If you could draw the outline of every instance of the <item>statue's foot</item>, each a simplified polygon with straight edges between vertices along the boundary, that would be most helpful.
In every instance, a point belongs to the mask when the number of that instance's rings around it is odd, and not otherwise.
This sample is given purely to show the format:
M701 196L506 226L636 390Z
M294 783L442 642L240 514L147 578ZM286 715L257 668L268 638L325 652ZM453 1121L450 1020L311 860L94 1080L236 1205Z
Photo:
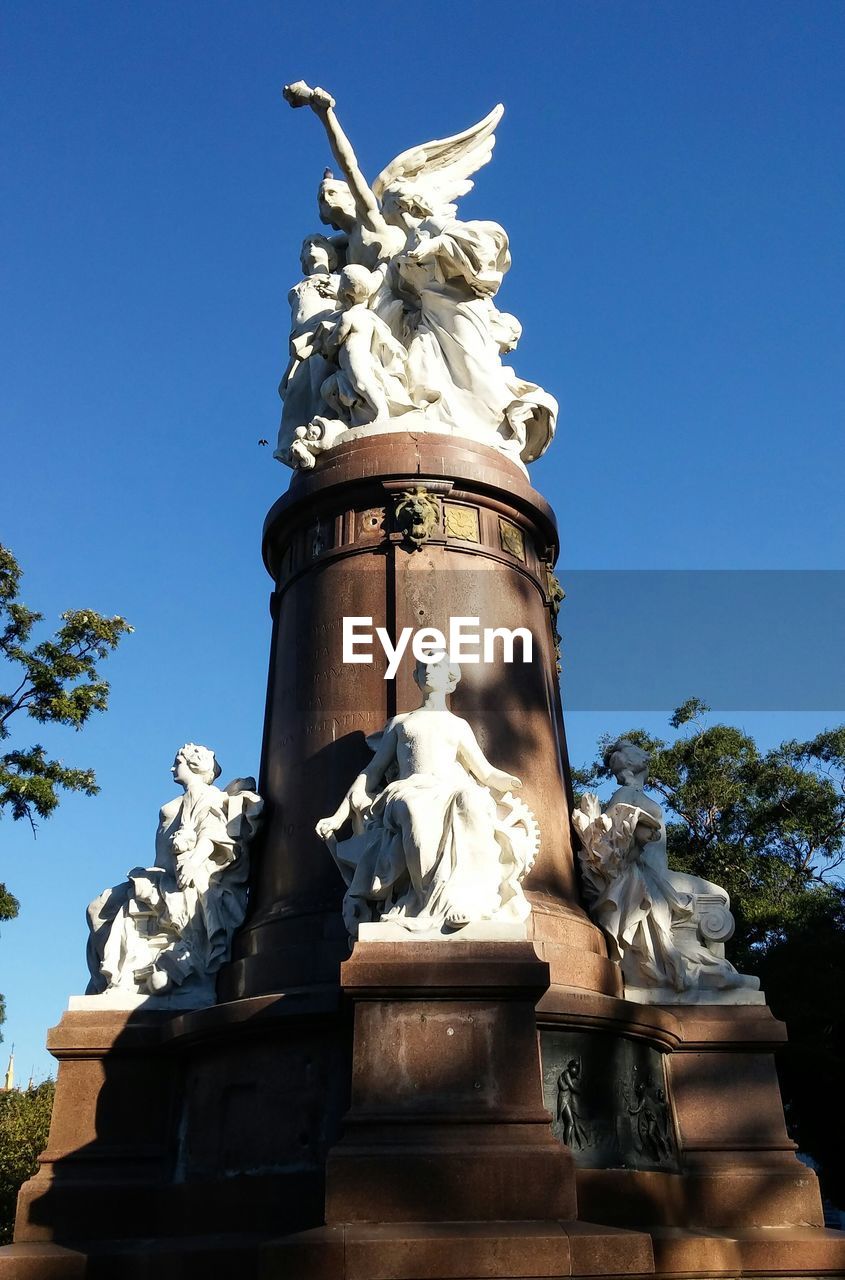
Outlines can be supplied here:
M445 922L448 928L456 929L464 927L470 923L470 915L457 910L453 910L446 915Z

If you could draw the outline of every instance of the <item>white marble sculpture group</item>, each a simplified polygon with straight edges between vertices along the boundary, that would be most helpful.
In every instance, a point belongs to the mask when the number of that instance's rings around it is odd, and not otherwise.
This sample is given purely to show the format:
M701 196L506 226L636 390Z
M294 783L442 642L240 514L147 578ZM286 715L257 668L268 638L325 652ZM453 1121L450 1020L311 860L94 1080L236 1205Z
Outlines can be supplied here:
M234 780L223 790L213 785L220 772L213 752L202 746L187 744L178 751L172 769L174 780L185 792L162 807L155 842L156 859L153 868L135 867L123 883L102 893L88 908L89 937L88 958L90 972L89 995L107 994L117 1004L121 997L159 997L196 1005L215 1001L215 974L229 957L232 935L243 920L247 901L248 844L255 832L262 806L252 778Z
M319 455L343 440L385 431L441 432L469 438L493 446L522 465L540 456L552 441L558 406L553 396L521 378L501 358L516 347L522 328L514 316L498 310L493 300L511 263L507 235L500 225L487 221L459 221L454 201L472 188L471 175L490 160L502 106L462 133L403 151L369 186L334 111L335 101L326 91L299 82L285 87L284 96L293 107L309 106L323 124L345 180L336 180L328 170L319 188L319 215L336 234L308 236L301 251L303 279L291 289L290 360L279 389L284 402L276 457L292 467L313 468Z
M501 358L517 345L521 325L492 301L510 264L507 235L496 222L460 222L453 202L472 188L471 176L491 158L501 106L463 133L404 151L368 186L326 92L298 82L283 91L292 107L309 106L322 122L345 181L326 173L319 194L320 217L336 234L308 236L301 251L303 278L291 291L290 360L280 387L284 405L276 457L293 467L310 468L339 441L391 430L450 433L491 445L522 465L545 451L554 431L557 403L539 387L521 380ZM374 754L333 813L316 826L347 884L342 913L351 937L448 939L473 934L523 936L531 908L521 885L537 856L541 834L530 808L514 794L522 782L489 764L470 725L446 705L461 671L442 655L415 667L423 705L397 715L367 741ZM123 883L102 893L89 907L89 994L130 1002L152 998L192 1004L213 1003L215 979L247 910L248 847L263 806L252 779L238 779L223 790L213 785L220 772L212 751L189 743L178 752L171 772L185 793L161 809L154 867L133 869ZM585 898L623 975L626 997L644 1002L761 1001L757 979L738 973L725 958L723 942L734 930L728 895L714 883L668 870L663 810L644 793L649 757L625 740L611 748L606 761L620 786L603 810L595 795L585 795L574 815ZM404 497L410 516L408 537L414 541L413 510L425 526L424 493L409 490ZM566 1085L574 1097L577 1074Z
M646 751L623 739L606 752L606 764L620 785L603 810L596 795L585 794L572 817L581 841L579 854L584 892L592 917L605 933L611 958L621 966L626 998L643 1003L762 1003L758 978L739 973L724 957L724 943L735 930L728 894L718 886L697 876L669 870L667 859L666 830L662 808L644 792L649 760Z
M519 779L492 766L482 752L469 723L449 710L445 701L460 680L460 669L444 658L416 665L415 679L424 696L421 708L392 717L381 732L367 739L375 757L352 784L336 812L318 823L317 832L331 851L347 885L343 911L349 933L356 937L362 924L393 925L395 936L444 936L484 922L519 925L531 912L520 883L535 860L540 834L530 809L511 793L522 785ZM352 834L339 840L337 833L349 822Z

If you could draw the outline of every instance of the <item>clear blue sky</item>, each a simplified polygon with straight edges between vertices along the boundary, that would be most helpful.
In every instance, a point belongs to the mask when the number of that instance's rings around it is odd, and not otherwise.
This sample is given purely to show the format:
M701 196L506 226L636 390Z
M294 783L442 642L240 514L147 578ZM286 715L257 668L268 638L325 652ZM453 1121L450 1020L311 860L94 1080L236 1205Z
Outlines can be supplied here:
M110 665L113 708L79 736L39 734L69 762L95 766L103 789L97 800L69 798L34 841L25 826L2 823L2 874L23 904L0 940L0 987L7 995L6 1043L17 1042L19 1071L48 1071L43 1032L84 983L85 903L150 853L158 806L171 794L168 763L185 738L214 745L231 775L257 769L269 632L267 580L258 554L262 518L289 476L256 441L274 437L287 336L286 291L296 277L299 241L316 226L315 188L329 157L314 119L281 103L280 85L300 77L330 88L368 175L408 145L463 129L501 99L507 107L494 159L463 206L465 216L495 218L509 230L514 262L500 299L525 325L515 367L560 398L559 439L531 474L558 511L566 569L842 568L843 527L843 47L845 8L838 0L685 0L397 5L244 0L7 0L5 7L2 237L5 248L3 495L1 535L26 567L25 600L54 618L66 606L123 613L137 629ZM573 758L587 759L597 734L647 717L582 711L568 718ZM825 714L737 715L765 741L823 728Z

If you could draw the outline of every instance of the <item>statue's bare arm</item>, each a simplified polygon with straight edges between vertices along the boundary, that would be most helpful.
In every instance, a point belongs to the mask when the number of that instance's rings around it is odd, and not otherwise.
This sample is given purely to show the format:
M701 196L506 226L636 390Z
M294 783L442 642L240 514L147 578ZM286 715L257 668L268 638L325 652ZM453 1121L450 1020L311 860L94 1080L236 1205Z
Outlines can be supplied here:
M360 815L366 812L371 806L373 799L380 789L387 771L396 756L396 740L395 729L391 726L383 735L376 753L368 766L355 779L334 814L319 821L316 828L317 833L323 840L330 841L336 832L356 813Z
M304 81L284 86L283 97L293 107L309 106L323 123L332 151L348 182L355 201L361 223L376 233L384 231L386 224L381 214L378 203L359 166L353 149L338 120L334 110L336 104L332 96L320 87L311 88Z
M355 781L350 789L353 805L359 797L362 801L366 796L367 808L382 787L387 771L396 758L397 752L397 740L395 724L391 725L384 733L378 748L370 763Z

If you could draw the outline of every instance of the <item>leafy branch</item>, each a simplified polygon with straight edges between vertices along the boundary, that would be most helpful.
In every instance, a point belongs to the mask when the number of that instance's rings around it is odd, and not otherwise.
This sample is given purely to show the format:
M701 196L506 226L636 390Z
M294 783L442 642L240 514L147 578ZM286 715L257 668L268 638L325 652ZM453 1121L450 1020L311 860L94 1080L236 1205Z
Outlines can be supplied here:
M98 668L133 628L120 616L108 618L90 610L68 610L61 615L61 624L53 636L35 643L32 632L44 617L18 600L22 571L12 552L0 544L0 658L10 673L11 693L0 692L0 742L10 739L15 717L26 717L40 724L61 724L80 731L93 713L107 710L110 687ZM7 811L14 820L26 819L35 831L37 818L48 818L58 806L61 790L94 795L99 789L92 769L67 767L61 760L50 758L39 743L32 746L17 746L0 755L0 816ZM0 884L0 919L12 919L17 913L18 901Z

